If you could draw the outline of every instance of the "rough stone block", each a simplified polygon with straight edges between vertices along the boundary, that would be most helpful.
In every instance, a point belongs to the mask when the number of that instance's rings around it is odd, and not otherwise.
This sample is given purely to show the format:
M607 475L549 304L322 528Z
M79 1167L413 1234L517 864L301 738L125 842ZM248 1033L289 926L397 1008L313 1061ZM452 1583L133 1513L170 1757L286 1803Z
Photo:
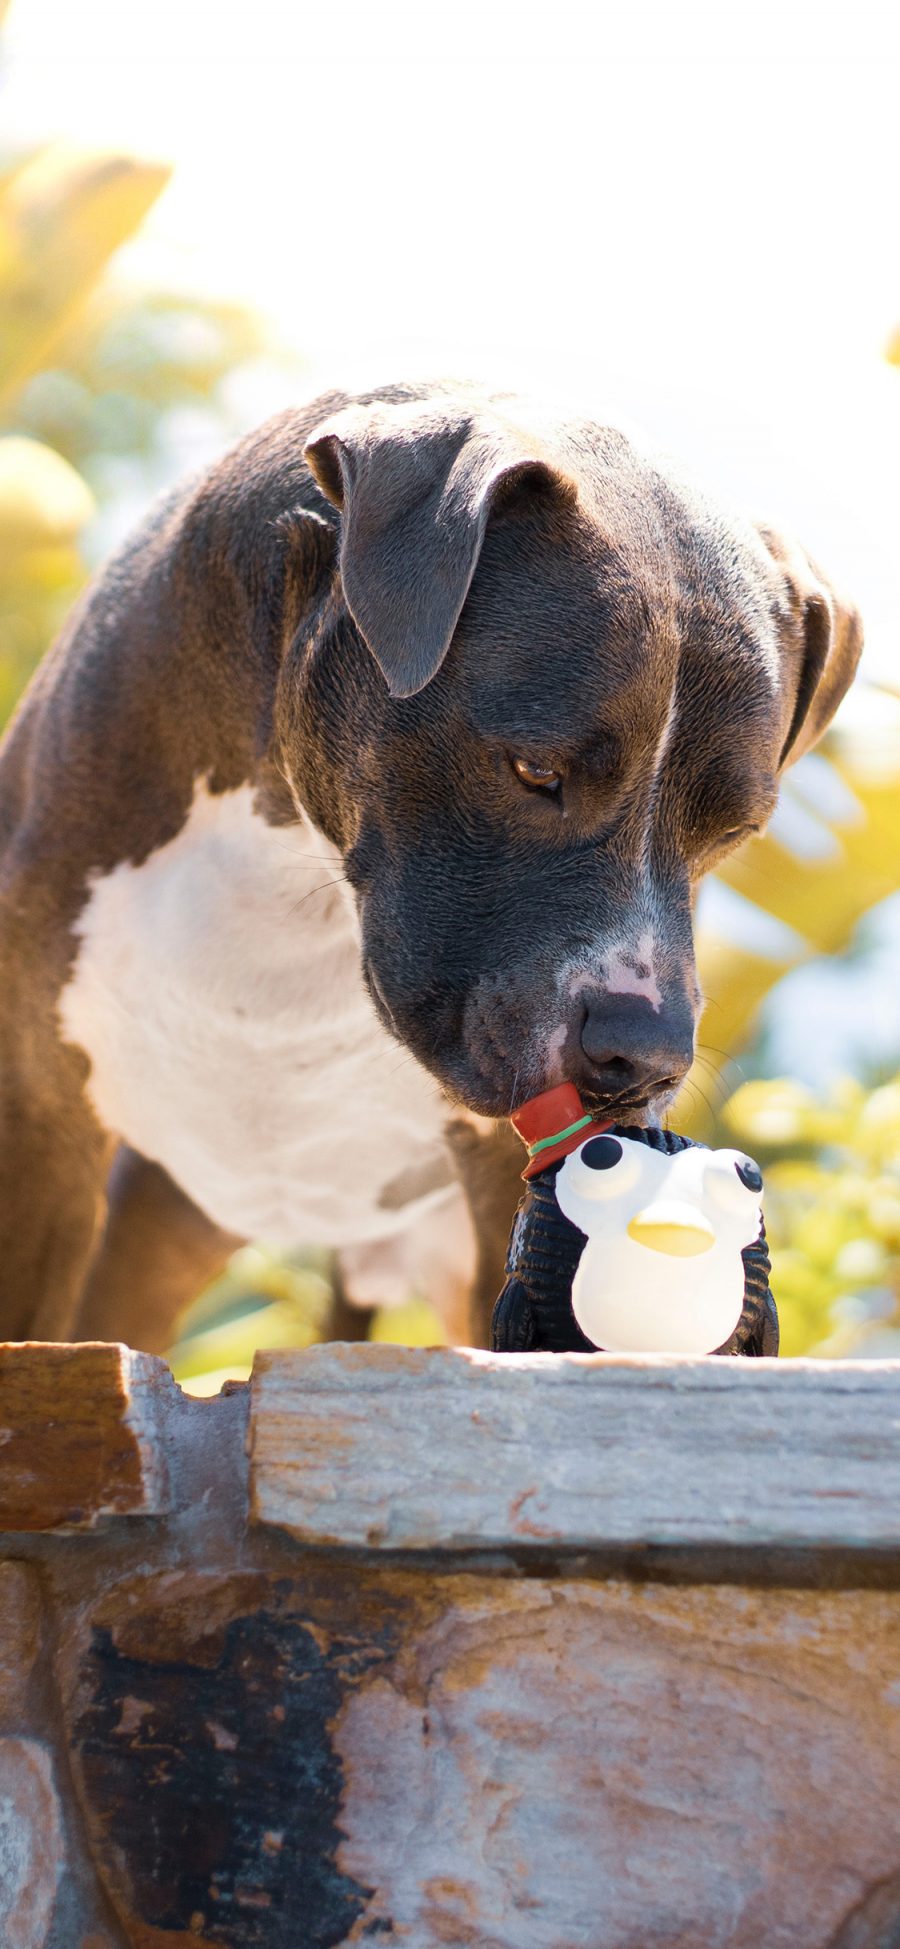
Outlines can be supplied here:
M5 1949L42 1949L48 1937L57 1887L64 1864L61 1812L50 1756L45 1747L33 1738L0 1738L0 1941Z
M38 1651L41 1609L40 1586L36 1571L27 1564L13 1560L0 1563L0 1723L17 1713Z
M567 1355L491 1355L466 1351L324 1344L304 1352L258 1353L251 1386L250 1455L251 1515L308 1543L394 1550L516 1548L572 1550L643 1547L893 1549L900 1547L900 1368L897 1364Z
M388 1949L558 1949L831 1949L839 1931L895 1873L900 1829L900 1610L891 1592L795 1592L538 1577L521 1579L342 1566L322 1561L293 1574L206 1576L186 1571L124 1581L101 1600L68 1653L67 1733L95 1859L133 1949L187 1949L196 1939L233 1949L331 1949L371 1940Z
M169 1507L161 1412L163 1403L177 1394L165 1362L113 1344L56 1345L40 1343L0 1344L0 1531L22 1532L91 1527L101 1517L158 1513Z
M253 1387L205 1404L183 1400L160 1365L111 1348L22 1348L4 1350L0 1489L23 1533L7 1536L0 1566L0 1949L352 1949L796 1949L896 1949L900 1941L900 1366L492 1356L370 1347L260 1356ZM249 1408L253 1519L247 1522L244 1440ZM177 1496L167 1513L164 1459L171 1449Z
M187 1949L199 1940L228 1949L321 1949L347 1940L370 1895L339 1867L342 1770L330 1729L347 1690L381 1656L375 1607L361 1619L352 1581L303 1594L291 1579L249 1573L220 1576L180 1571L128 1580L107 1593L66 1648L64 1688L69 1745L94 1859L132 1949Z

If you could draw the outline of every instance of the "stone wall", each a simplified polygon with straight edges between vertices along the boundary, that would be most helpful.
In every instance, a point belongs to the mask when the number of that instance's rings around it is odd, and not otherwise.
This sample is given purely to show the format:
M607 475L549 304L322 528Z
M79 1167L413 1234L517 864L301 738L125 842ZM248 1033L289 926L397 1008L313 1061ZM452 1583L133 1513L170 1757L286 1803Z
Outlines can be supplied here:
M900 1366L508 1356L341 1346L259 1356L253 1381L206 1402L182 1397L163 1362L111 1346L0 1349L0 1943L3 1949L321 1949L354 1944L536 1949L898 1949L900 1935Z

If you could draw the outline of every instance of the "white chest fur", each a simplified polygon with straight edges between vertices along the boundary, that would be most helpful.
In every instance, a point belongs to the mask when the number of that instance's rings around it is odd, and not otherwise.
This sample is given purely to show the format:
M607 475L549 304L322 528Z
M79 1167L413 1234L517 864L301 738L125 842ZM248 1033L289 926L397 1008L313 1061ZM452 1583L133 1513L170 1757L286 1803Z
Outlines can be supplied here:
M59 1001L63 1034L91 1057L89 1093L103 1125L165 1168L206 1214L231 1231L280 1243L338 1246L389 1237L410 1224L411 1208L378 1202L387 1185L407 1172L438 1188L423 1192L415 1211L457 1194L438 1187L452 1177L443 1137L447 1106L435 1082L381 1029L361 978L353 908L339 880L340 859L309 825L273 829L255 810L250 786L213 796L200 784L183 830L138 867L126 863L94 881L77 929L81 940L73 974Z

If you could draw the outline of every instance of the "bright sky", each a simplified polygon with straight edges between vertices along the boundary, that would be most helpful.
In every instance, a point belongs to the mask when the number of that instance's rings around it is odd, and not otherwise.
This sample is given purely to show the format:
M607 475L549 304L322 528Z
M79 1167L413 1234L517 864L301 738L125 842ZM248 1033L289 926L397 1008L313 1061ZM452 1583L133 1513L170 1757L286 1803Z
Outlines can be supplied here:
M896 590L900 372L883 363L883 346L900 313L900 13L883 5L698 4L541 5L380 5L211 0L12 0L0 101L6 142L60 136L91 145L119 144L174 161L175 179L128 258L132 267L253 302L310 362L312 385L431 369L530 379L600 405L619 402L661 442L684 454L705 482L749 510L789 524L862 601L877 666L899 671L900 603Z

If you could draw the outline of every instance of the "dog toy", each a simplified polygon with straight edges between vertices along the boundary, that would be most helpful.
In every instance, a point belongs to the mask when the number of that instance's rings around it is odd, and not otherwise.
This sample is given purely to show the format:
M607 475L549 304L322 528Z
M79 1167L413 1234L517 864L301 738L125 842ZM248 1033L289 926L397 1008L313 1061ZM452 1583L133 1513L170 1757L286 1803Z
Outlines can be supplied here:
M586 1111L573 1085L563 1085L531 1100L511 1120L528 1148L527 1190L513 1224L506 1266L507 1278L494 1310L491 1342L496 1351L596 1351L650 1353L773 1355L778 1351L778 1318L769 1285L770 1265L761 1208L763 1177L756 1163L740 1151L710 1149L670 1132L597 1123Z

